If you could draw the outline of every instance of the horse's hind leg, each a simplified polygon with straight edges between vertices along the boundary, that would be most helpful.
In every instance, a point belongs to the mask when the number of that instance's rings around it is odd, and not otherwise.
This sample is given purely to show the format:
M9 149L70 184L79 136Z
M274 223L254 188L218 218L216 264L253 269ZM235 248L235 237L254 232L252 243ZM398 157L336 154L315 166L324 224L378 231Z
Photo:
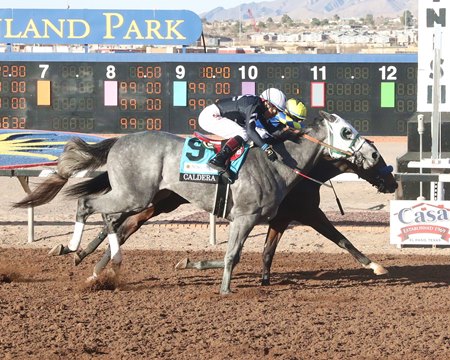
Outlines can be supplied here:
M124 244L129 237L134 233L149 219L154 216L154 207L152 206L137 214L129 216L122 221L120 227L118 231L119 241L120 246ZM111 253L110 246L108 246L101 259L95 265L92 277L87 280L94 279L105 269L111 258ZM107 230L102 230L101 234L104 234L103 240L107 237ZM83 253L80 261L89 254L87 253Z
M118 233L120 245L124 244L127 238L139 229L145 222L153 216L154 210L154 206L148 208L137 214L129 216L122 220ZM74 254L75 265L79 265L85 257L89 255L98 248L98 247L106 238L108 234L105 226L93 241L91 241L86 248L81 251Z
M121 254L119 240L116 230L119 223L116 217L110 214L115 214L122 213L124 217L128 213L145 209L153 196L149 196L151 191L139 194L129 189L115 191L114 189L108 193L95 198L89 199L85 202L85 207L91 213L102 213L103 218L108 234L108 239L111 250L111 260L116 264L121 264ZM151 199L147 202L145 199Z
M124 244L127 239L135 232L149 219L154 216L154 207L152 206L148 208L137 214L131 215L119 215L116 221L116 228L119 227L118 233L119 241L120 245ZM90 242L85 249L74 254L74 259L75 265L79 265L85 257L86 257L96 250L101 243L105 240L108 235L107 227L105 226L100 232L95 239Z
M101 234L103 233L107 233L107 236L102 236L103 240L108 236L109 245L102 258L96 265L93 272L92 276L88 277L87 282L91 282L96 280L100 274L104 269L110 260L112 261L112 269L115 276L119 275L120 268L122 261L122 255L120 245L124 242L120 242L119 238L116 231L119 226L126 220L129 215L123 214L117 215L112 215L102 214L103 219L106 224L105 229L103 229ZM112 229L112 231L107 229Z
M61 244L57 245L49 251L49 255L55 255L53 256L63 255L75 252L79 249L82 237L85 224L88 217L92 214L92 210L86 206L86 202L89 198L79 198L77 205L76 219L74 227L74 231L72 237L67 246Z
M107 237L107 231L105 226L99 233L96 238L89 243L85 248L80 251L74 253L74 263L76 266L80 264L86 256L87 256L93 253Z
M130 216L123 222L118 231L120 241L120 245L123 245L129 237L133 234L148 220L153 217L155 217L162 213L168 213L176 209L181 205L188 202L186 200L177 194L167 190L160 190L155 196L153 200L153 205L137 214ZM107 265L112 255L109 246L105 253L99 262L95 265L94 274L99 274ZM223 262L221 267L223 268Z
M178 270L191 269L204 270L211 269L224 268L224 261L222 260L208 260L196 261L192 261L187 258L184 258L181 260L175 265L175 269Z
M153 205L134 215L129 216L124 219L119 229L119 234L120 246L149 219L163 213L167 213L172 211L179 207L182 204L187 203L186 200L177 194L167 190L160 190L155 196L153 200ZM83 259L94 251L104 240L107 236L106 226L97 236L94 240L89 243L87 247L83 251L75 253L75 265L78 265Z
M153 199L154 205L149 207L134 215L124 214L121 218L117 219L110 215L103 215L103 217L108 235L109 246L101 260L96 265L94 269L93 278L95 278L106 266L111 259L112 261L113 270L118 273L122 260L120 246L150 218L164 212L169 212L175 209L180 205L187 202L184 198L168 190L161 190L155 194ZM122 225L119 232L116 231L120 225Z

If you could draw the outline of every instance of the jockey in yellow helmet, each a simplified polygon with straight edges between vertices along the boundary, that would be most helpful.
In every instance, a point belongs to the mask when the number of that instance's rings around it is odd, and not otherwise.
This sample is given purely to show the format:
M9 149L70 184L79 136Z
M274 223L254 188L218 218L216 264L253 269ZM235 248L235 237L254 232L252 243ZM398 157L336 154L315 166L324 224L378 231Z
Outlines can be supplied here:
M306 119L307 113L307 109L303 102L297 100L293 98L286 101L286 108L284 112L278 112L278 114L269 120L275 126L280 123L284 124L292 128L297 129L303 128L302 121Z
M273 117L268 120L275 126L279 125L280 123L297 130L300 130L303 126L302 122L306 119L307 113L307 109L303 102L297 100L293 98L286 101L286 107L284 112L279 112ZM256 124L257 126L256 130L260 133L260 135L265 133L264 129L261 129L262 125L257 120Z
M307 113L307 109L303 102L295 100L293 97L286 102L286 108L285 113L281 113L279 117L278 121L296 129L302 128L302 121L306 119Z

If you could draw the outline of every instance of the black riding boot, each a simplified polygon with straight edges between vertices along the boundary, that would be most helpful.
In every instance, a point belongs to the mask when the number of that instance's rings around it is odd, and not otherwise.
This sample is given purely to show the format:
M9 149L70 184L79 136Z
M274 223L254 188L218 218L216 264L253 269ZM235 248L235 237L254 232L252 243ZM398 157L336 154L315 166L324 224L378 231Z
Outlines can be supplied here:
M216 170L221 171L225 171L228 166L229 160L234 153L241 147L244 142L243 138L239 136L234 137L229 139L219 152L209 161L209 166Z

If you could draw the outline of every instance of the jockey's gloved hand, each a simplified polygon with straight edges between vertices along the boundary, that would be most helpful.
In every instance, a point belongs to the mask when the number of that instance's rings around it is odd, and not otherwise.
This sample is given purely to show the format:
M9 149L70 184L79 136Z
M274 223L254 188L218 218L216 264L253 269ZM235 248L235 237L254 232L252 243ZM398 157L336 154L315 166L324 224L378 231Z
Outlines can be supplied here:
M265 153L269 160L272 161L272 162L277 160L278 159L277 155L273 149L272 146L268 145L269 144L264 144L261 148Z

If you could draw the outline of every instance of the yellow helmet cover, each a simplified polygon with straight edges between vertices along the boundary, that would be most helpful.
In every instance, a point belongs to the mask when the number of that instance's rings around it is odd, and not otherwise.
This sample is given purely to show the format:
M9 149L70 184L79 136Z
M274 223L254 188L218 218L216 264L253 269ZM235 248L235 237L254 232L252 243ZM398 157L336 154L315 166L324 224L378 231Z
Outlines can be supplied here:
M292 98L286 102L286 112L291 118L295 118L295 120L299 120L301 121L306 119L307 113L307 109L305 105L300 101L297 102L297 100Z

